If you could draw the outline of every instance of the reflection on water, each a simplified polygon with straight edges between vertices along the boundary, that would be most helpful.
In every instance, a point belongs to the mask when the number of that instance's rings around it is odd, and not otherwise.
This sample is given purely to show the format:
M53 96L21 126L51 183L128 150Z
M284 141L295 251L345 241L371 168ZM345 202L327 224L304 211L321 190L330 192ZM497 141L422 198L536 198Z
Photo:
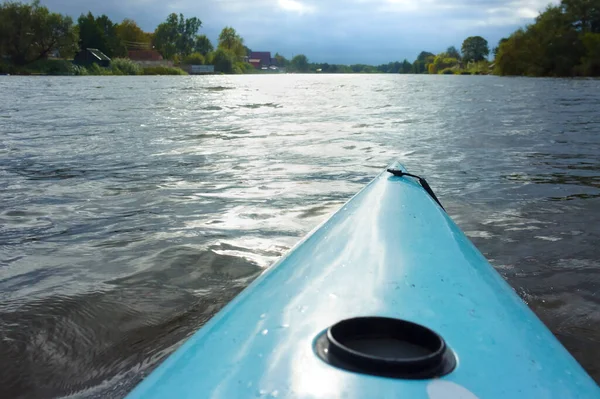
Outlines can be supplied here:
M347 200L391 161L398 158L412 171L425 175L449 212L480 249L592 375L599 381L600 331L599 303L600 261L595 245L600 237L600 116L598 112L600 81L428 76L309 76L289 75L232 77L48 78L5 77L0 103L0 292L0 383L8 397L51 397L75 394L85 397L122 396L146 373L304 235Z

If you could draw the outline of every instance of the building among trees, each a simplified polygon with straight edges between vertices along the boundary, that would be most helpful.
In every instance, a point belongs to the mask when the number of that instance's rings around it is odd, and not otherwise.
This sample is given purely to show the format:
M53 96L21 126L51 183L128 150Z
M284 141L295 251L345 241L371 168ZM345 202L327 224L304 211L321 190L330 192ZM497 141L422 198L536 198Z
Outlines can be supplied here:
M100 50L93 48L87 48L78 52L75 56L73 62L79 65L87 66L95 63L102 67L109 67L111 62L110 58Z
M253 52L255 51L249 53L248 62L257 69L260 69L264 67L268 68L269 67L274 64L273 60L270 52Z

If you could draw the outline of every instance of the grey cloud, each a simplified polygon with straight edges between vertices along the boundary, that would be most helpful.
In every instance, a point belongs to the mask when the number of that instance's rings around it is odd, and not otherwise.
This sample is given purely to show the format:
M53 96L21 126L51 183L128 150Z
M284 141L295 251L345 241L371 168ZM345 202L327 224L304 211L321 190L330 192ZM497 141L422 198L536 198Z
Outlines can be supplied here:
M502 37L507 35L517 27L531 21L532 13L543 9L548 0L458 0L454 1L434 0L350 0L344 1L322 0L181 0L169 3L158 0L108 0L92 3L81 0L46 0L42 3L54 10L69 14L75 17L84 12L103 13L118 21L126 17L134 18L143 29L151 31L172 12L180 12L187 16L198 16L203 22L202 32L215 40L220 30L227 25L234 26L244 38L249 47L258 50L278 51L289 57L293 54L304 53L313 61L342 62L381 63L404 58L413 59L420 50L440 51L450 45L460 46L464 38L471 35L480 35L486 37L492 46Z

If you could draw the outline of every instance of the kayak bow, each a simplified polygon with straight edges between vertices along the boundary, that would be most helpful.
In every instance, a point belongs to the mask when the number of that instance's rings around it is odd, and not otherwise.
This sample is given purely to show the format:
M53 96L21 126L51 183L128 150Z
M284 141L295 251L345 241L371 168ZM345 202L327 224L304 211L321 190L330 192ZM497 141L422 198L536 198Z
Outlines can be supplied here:
M480 253L417 179L385 171L255 281L172 354L131 393L127 398L245 398L254 397L313 398L582 398L600 397L598 386ZM398 163L390 169L405 171Z

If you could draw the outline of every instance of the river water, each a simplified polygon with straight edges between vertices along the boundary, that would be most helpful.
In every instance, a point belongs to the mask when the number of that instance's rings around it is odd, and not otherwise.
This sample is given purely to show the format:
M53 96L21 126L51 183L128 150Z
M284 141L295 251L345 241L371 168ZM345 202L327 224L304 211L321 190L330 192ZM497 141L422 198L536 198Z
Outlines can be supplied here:
M450 215L594 378L600 380L600 81L455 76L365 75L266 75L258 76L159 77L0 77L0 384L5 398L78 397L122 397L153 367L295 243L366 184L389 163L398 158L414 173L425 175Z

